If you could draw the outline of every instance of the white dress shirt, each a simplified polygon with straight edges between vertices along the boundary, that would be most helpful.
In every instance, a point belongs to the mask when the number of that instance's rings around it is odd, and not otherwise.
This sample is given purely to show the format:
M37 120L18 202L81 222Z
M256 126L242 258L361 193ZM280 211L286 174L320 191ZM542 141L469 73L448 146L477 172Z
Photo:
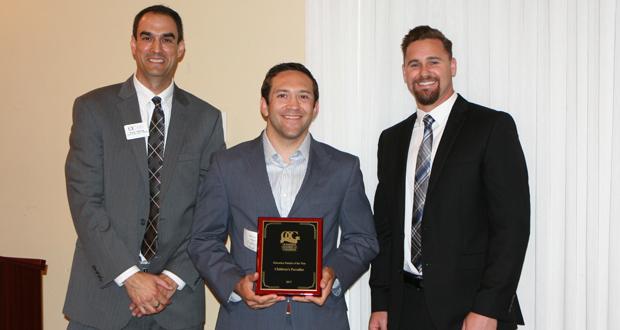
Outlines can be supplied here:
M417 114L412 133L408 151L406 173L405 196L404 229L404 270L415 275L422 275L413 265L411 261L411 233L413 210L414 188L417 155L421 144L424 133L424 126L423 119L425 115L430 114L435 121L432 125L433 133L433 139L431 155L431 171L432 169L432 164L446 124L452 108L458 95L454 92L448 99L429 112L425 112L419 109L415 109ZM421 249L424 250L424 245Z

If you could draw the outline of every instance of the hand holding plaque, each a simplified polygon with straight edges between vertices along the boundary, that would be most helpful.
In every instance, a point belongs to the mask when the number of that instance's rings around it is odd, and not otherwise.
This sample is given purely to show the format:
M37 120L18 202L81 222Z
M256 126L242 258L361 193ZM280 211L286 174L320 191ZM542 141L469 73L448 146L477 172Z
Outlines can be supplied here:
M313 303L321 307L325 302L330 294L331 294L335 279L335 274L332 268L328 267L324 267L322 271L322 278L320 282L321 292L322 292L320 296L296 296L292 298L295 301L302 302Z
M259 275L255 290L257 294L298 295L305 295L320 296L322 291L320 285L322 273L322 218L272 218L260 217L258 223L257 271Z
M275 294L263 295L259 295L254 292L254 287L255 283L258 279L258 272L253 274L249 274L241 278L241 279L235 286L234 290L245 302L250 308L255 309L259 309L266 308L271 306L277 302L286 299L283 297Z

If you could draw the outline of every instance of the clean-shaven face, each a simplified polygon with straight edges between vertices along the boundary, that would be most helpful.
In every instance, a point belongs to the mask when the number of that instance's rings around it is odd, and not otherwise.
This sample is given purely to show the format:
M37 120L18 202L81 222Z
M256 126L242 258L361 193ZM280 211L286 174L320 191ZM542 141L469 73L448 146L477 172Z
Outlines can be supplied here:
M137 65L137 70L136 75L139 80L146 85L158 85L162 83L172 82L178 63L183 57L185 50L184 41L178 42L178 33L175 21L170 16L149 12L142 17L139 22L136 33L136 38L132 37L131 44L132 53Z
M309 130L310 125L318 113L319 108L314 96L312 80L302 72L292 70L288 70L279 73L272 78L268 105L265 99L261 99L261 112L267 123L267 134L271 141L276 140L284 142L301 142L305 137Z

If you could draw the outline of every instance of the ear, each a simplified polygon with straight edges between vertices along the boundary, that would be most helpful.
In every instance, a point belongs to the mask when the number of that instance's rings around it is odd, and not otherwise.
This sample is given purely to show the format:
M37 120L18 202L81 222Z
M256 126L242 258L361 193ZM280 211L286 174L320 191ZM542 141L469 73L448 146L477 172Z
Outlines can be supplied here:
M405 63L403 63L401 68L402 70L403 81L404 81L406 85L407 83L406 74L405 67Z
M319 112L319 101L316 101L313 109L313 121L318 116Z
M185 53L185 49L186 51L184 40L180 41L178 44L177 53L179 54L177 55L179 62L183 60Z
M451 71L452 77L455 77L457 72L457 63L456 58L452 57L450 67L451 67Z
M266 119L267 118L269 114L267 101L266 101L264 97L261 97L260 104L260 110L262 117Z
M132 55L135 59L136 50L137 46L137 42L133 35L130 38L130 46L132 54Z

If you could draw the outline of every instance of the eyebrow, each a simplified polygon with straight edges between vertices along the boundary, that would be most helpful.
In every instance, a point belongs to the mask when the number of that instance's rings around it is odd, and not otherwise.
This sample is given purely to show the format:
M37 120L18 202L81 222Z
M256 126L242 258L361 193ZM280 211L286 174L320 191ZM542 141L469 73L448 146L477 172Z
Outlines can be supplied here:
M276 93L281 92L291 93L306 94L312 94L314 93L309 90L304 89L296 91L290 90L292 89L278 88L280 89L276 89L272 92Z
M437 56L429 56L421 61L418 59L413 59L407 62L407 65L410 65L412 63L418 63L427 60L437 60L442 61L441 57Z
M171 32L167 32L162 34L162 37L167 38L171 38L175 40L176 40L176 38L175 34ZM140 31L140 36L145 36L152 37L154 33L146 31L142 31L141 33Z

